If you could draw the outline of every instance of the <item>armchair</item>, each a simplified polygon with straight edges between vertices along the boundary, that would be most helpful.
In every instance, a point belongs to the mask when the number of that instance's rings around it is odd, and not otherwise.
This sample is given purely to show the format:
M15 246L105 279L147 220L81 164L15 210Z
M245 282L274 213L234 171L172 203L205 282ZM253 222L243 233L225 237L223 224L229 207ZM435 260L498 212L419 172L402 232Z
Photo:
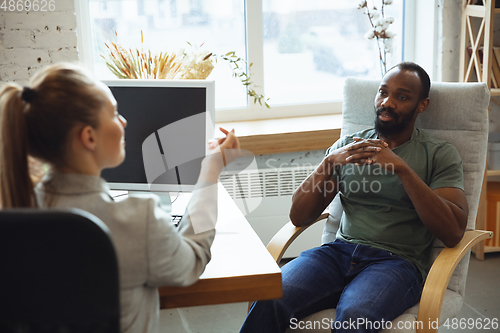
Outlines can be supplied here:
M2 269L0 289L0 332L107 332L118 333L120 313L118 265L114 247L107 226L93 215L77 209L65 210L15 209L0 211L0 265Z
M462 307L469 256L465 256L472 247L480 241L493 236L491 232L474 230L485 169L487 148L489 92L485 83L433 83L430 92L430 106L417 120L416 127L426 130L435 136L451 143L456 147L463 161L465 190L469 208L467 231L461 242L453 248L446 248L437 238L433 244L432 258L434 262L425 283L420 302L393 321L392 329L381 332L438 332L438 324L442 324L449 318L455 317ZM374 99L379 85L379 81L372 81L349 78L345 81L344 94L342 136L374 126ZM278 263L288 247L307 227L297 228L289 221L273 238L266 248ZM323 213L317 221L327 219L323 233L322 242L327 243L334 240L342 214L342 208L338 195L330 205L328 213ZM321 322L322 318L335 318L335 309L327 309L302 319ZM331 332L319 329L313 332ZM310 331L292 330L295 332L312 332Z

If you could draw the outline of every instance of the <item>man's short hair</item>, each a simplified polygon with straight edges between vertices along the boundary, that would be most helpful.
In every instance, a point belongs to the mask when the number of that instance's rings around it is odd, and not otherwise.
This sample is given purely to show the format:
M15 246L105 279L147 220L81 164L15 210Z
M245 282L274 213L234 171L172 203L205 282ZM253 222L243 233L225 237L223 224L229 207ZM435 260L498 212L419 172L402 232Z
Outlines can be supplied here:
M422 87L422 90L421 99L425 99L428 98L430 89L431 83L429 76L425 70L420 66L418 64L411 62L402 62L397 65L391 68L389 71L392 69L397 67L401 70L407 70L416 73L420 79Z

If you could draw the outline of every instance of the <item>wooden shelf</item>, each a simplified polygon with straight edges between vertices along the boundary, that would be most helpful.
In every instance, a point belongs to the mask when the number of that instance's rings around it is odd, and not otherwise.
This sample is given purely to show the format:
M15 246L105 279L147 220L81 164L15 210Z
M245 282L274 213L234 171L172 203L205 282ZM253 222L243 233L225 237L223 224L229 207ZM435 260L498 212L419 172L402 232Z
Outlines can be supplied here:
M500 176L500 170L487 170L487 176Z
M491 88L490 91L491 96L500 96L500 88Z
M474 5L472 0L462 0L463 7L461 23L461 36L459 76L460 82L467 82L474 81L485 82L490 90L491 101L500 105L500 102L494 97L500 97L500 88L492 88L493 63L495 62L493 51L493 35L496 33L494 27L497 18L496 14L500 14L500 8L495 8L495 0L483 0L484 5ZM491 176L500 176L500 170L487 170L483 179L483 188L481 193L480 200L476 222L476 228L480 230L486 228L487 198L487 179ZM475 246L474 252L477 259L482 260L485 252L495 252L500 251L500 247L486 247L484 241ZM482 56L479 51L482 46ZM500 232L499 229L493 232Z
M500 252L500 247L488 246L485 245L484 247L484 251L485 253Z
M477 17L484 17L486 12L485 7L482 5L467 5L465 12L468 16Z
M485 17L485 13L486 13L485 7L482 5L468 5L466 8L466 12L468 16L477 17L481 17L479 18ZM495 8L494 10L494 14L499 14L500 12L500 8Z

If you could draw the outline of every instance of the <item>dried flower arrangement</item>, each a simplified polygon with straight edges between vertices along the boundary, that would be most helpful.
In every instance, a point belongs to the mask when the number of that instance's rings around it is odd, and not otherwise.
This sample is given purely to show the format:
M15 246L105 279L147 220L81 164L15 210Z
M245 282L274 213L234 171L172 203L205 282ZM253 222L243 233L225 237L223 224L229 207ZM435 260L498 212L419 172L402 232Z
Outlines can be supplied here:
M182 49L176 53L172 52L161 52L159 55L151 52L151 50L144 51L143 48L127 49L116 43L105 43L109 54L100 56L105 60L107 66L115 76L121 79L206 79L211 73L218 58L228 62L230 64L234 77L240 79L242 83L247 89L247 94L254 99L254 103L258 103L270 108L268 101L263 94L257 94L254 89L249 74L246 73L245 69L251 70L252 62L248 65L245 59L239 57L233 52L229 52L223 55L217 55L213 53L199 49L189 53L186 50ZM143 35L141 30L141 45L143 42Z
M387 69L386 67L387 63L387 53L391 53L394 38L396 34L393 32L388 30L390 26L394 21L394 17L385 17L385 5L391 5L394 0L381 0L380 11L373 5L370 10L367 0L361 0L358 6L358 9L364 9L364 13L368 16L369 21L372 27L367 33L365 37L369 39L376 39L379 52L379 58L382 75L384 75Z

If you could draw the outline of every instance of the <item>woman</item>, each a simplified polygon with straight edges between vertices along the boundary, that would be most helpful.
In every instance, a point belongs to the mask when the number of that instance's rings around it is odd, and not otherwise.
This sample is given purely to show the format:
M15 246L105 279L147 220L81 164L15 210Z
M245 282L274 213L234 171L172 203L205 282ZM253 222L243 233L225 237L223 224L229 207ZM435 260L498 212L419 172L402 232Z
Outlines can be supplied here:
M2 208L29 207L80 208L97 216L109 227L117 253L120 272L121 332L156 332L158 328L159 306L157 287L163 285L190 285L198 279L210 259L210 249L215 233L214 229L196 234L193 229L192 220L215 226L217 207L217 179L224 165L222 156L225 149L239 149L239 143L233 132L224 131L227 136L210 145L215 154L208 155L203 161L198 183L183 219L177 230L172 226L169 214L161 209L159 198L153 195L127 198L116 203L109 194L109 186L100 176L101 170L118 166L125 158L124 132L127 122L116 110L116 101L108 88L100 82L94 80L79 67L71 64L57 64L45 68L34 76L28 89L15 84L7 84L0 92L1 139L0 146L0 201ZM50 165L50 171L35 188L29 173L28 155L41 160ZM235 154L226 154L226 158L231 160Z

